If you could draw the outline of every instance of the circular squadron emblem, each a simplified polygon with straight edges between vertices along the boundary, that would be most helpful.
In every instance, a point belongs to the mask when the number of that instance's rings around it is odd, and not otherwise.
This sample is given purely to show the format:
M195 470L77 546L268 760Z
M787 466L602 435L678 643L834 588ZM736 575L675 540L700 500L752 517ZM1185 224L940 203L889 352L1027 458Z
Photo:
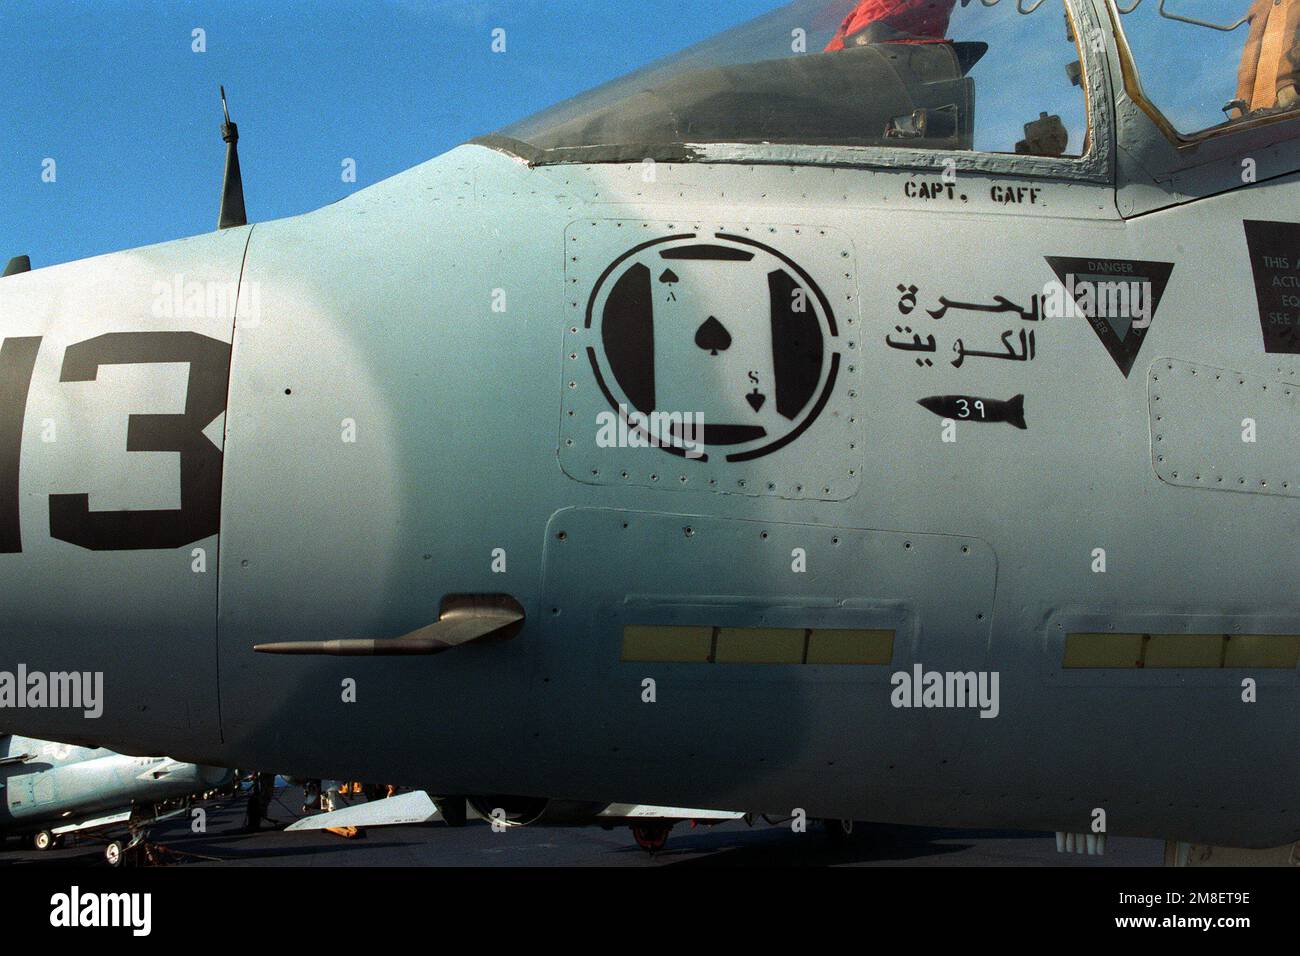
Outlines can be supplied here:
M719 233L712 236L682 235L646 242L623 254L603 272L587 305L586 326L598 332L598 345L587 349L594 374L609 404L632 426L646 432L651 444L694 459L722 453L729 462L749 461L773 453L799 438L822 413L834 389L841 361L836 321L826 296L805 270L775 249L745 237Z

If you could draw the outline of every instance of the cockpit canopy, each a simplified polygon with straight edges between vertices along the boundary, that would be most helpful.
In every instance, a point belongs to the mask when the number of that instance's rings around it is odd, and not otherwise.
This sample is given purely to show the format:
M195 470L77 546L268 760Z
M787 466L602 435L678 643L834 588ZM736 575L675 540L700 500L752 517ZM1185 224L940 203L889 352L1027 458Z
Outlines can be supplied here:
M799 0L751 22L506 128L495 139L513 141L543 161L603 161L655 155L657 147L718 143L896 147L1076 158L1088 154L1090 133L1085 43L1103 49L1097 27L1076 22L1065 0ZM1122 25L1121 42L1152 111L1159 112L1170 136L1182 137L1300 109L1300 0L1106 0L1096 8ZM1221 20L1191 15L1208 11Z
M860 46L837 52L688 70L670 77L655 87L630 91L626 97L529 134L529 144L542 150L576 146L664 144L709 142L886 145L891 137L907 137L909 146L939 149L972 149L974 82L964 74L981 44L894 44Z
M1070 31L1063 0L1053 0L1030 16L1017 14L1014 0L992 7L965 0L800 0L706 42L502 130L500 135L544 151L581 148L621 150L687 143L759 143L846 146L881 146L1080 155L1085 146L1087 122L1078 47ZM1026 136L1029 122L1051 127L1050 135Z

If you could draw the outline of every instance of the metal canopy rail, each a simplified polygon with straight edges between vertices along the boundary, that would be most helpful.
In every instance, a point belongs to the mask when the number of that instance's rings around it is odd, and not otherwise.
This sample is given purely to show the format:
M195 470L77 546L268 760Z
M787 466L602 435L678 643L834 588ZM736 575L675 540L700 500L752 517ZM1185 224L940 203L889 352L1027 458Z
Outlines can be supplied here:
M1244 15L1232 24L1220 24L1173 12L1167 9L1168 0L1160 0L1158 12L1163 18L1225 32L1232 32L1249 21L1249 15ZM1030 6L1025 5L1031 0L1017 0L1017 12L1024 15L1035 13L1047 0L1037 0ZM1119 0L1115 0L1115 6L1121 14L1130 14L1138 9L1143 0L1135 0L1127 7ZM993 7L999 4L1002 0L979 0L984 7Z
M1165 8L1168 0L1160 0L1158 12L1163 18L1225 32L1232 32L1249 21L1249 14L1243 16L1232 24L1218 24L1192 17L1171 12ZM1121 14L1129 14L1135 11L1144 0L1133 0L1132 4L1126 8L1117 0L1115 5Z

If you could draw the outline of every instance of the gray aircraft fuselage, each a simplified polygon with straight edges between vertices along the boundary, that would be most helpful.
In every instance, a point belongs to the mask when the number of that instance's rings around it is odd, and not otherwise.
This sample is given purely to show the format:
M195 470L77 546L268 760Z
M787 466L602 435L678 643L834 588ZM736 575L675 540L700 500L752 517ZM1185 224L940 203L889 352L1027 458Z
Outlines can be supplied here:
M456 794L510 794L903 822L1084 831L1102 807L1110 832L1264 847L1300 838L1298 671L1231 639L1300 635L1297 354L1264 350L1246 222L1300 222L1300 118L1220 139L1189 154L1170 145L1124 90L1113 35L1087 64L1096 82L1092 158L1075 171L1029 157L964 155L950 192L939 153L703 145L685 162L530 162L495 141L466 145L314 213L9 276L0 281L7 553L0 553L0 671L104 672L105 708L95 720L72 708L2 708L0 722L23 733L305 776L390 781ZM527 613L518 637L432 656L341 658L255 654L255 643L397 637L436 620L443 597L509 593ZM628 660L628 628L694 627L776 648L791 631L892 633L892 653L883 664L775 659ZM1089 318L1033 315L1029 303L1061 275L1125 267L1167 282L1147 328L1098 329ZM639 400L723 426L752 413L762 430L710 431L703 459L652 447L606 447L601 416ZM996 675L997 708L934 706L898 686L928 672ZM1071 634L1137 634L1142 661L1069 667ZM1222 636L1219 660L1158 666L1164 635ZM812 311L775 319L778 288ZM1258 182L1240 181L1244 155L1264 156Z

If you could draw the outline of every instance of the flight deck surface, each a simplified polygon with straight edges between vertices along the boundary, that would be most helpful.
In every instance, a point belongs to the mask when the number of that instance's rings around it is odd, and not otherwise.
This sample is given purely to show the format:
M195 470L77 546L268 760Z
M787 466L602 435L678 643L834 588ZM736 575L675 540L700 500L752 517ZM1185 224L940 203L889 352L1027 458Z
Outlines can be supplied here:
M270 810L271 822L256 833L245 833L245 799L207 806L207 833L193 833L184 817L163 824L153 829L149 839L183 855L183 866L393 867L398 866L552 867L577 866L1160 866L1164 845L1158 840L1111 837L1103 857L1057 854L1053 834L989 830L967 830L858 824L846 845L836 845L816 823L804 833L793 833L788 823L730 821L712 827L677 824L664 849L652 855L638 848L628 828L530 826L497 832L480 820L456 829L441 823L373 828L353 840L318 831L284 833L281 828L300 816L301 796L296 788L279 789ZM102 866L102 844L90 838L42 853L11 839L0 853L0 866Z

